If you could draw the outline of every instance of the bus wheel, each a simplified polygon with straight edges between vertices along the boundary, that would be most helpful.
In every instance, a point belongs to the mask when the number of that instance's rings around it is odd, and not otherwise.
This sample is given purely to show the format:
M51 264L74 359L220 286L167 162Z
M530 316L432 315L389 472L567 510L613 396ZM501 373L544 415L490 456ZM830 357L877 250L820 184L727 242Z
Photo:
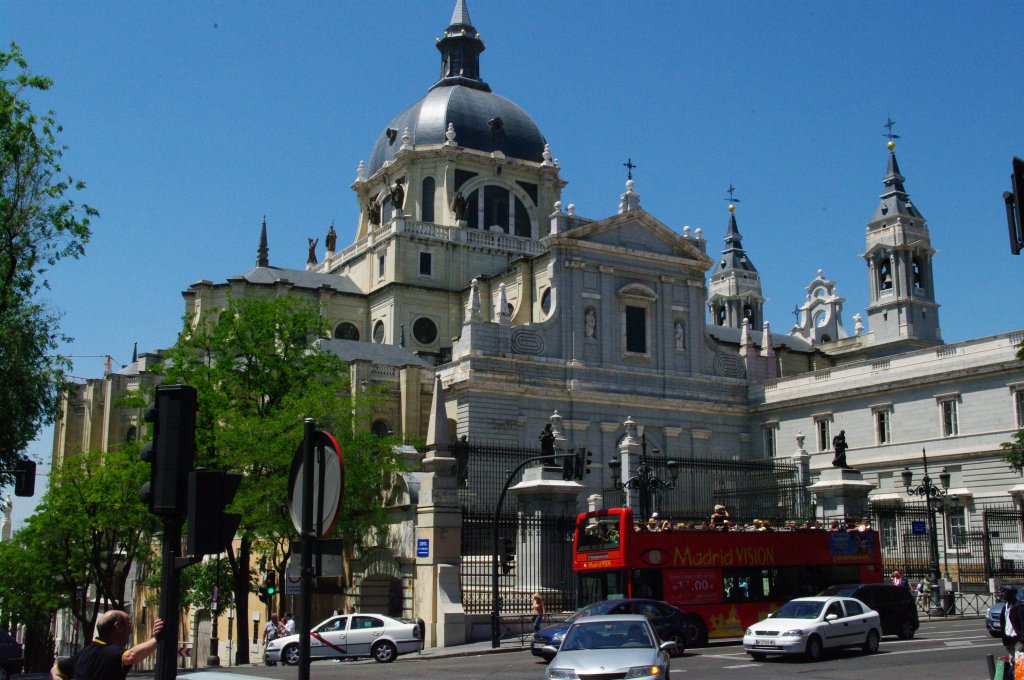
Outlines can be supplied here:
M689 623L687 631L687 647L689 648L706 646L708 642L708 634L704 623L701 617L692 614L689 618Z

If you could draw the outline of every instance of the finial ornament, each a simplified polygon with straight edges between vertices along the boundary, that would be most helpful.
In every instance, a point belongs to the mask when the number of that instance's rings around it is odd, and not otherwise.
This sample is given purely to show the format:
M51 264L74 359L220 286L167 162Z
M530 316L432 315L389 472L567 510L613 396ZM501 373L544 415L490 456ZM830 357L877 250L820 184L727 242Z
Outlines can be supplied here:
M365 181L366 177L366 167L364 161L360 159L357 169L357 181Z
M456 145L455 138L456 140L456 135L453 123L449 122L445 135L446 139L446 144L452 146Z
M889 151L893 151L896 145L894 140L900 138L900 136L892 132L896 122L892 120L891 117L887 117L887 122L883 127L887 128L887 133L883 133L883 137L887 137L889 140L887 147Z
M731 182L726 190L730 197L723 199L729 202L728 209L730 213L734 213L736 209L735 203L742 202L734 196L736 189Z

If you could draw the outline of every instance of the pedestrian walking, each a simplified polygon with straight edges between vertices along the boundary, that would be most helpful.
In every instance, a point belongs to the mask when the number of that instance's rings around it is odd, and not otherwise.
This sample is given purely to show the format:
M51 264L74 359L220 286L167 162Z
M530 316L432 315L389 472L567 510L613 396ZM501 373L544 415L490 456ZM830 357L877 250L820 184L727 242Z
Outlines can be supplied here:
M909 587L909 584L907 580L901 573L899 570L894 570L891 575L890 581L893 585L900 586Z
M151 638L126 649L131 639L132 628L130 618L126 612L118 610L104 612L98 619L96 626L97 637L74 656L59 658L51 671L51 680L124 680L132 667L155 652L158 638L163 628L163 622L160 618L154 621Z
M286 610L281 620L281 627L282 629L281 636L291 635L295 633L295 621L291 612Z
M545 612L545 607L543 599L539 593L540 592L535 592L532 597L531 613L534 615L533 625L533 629L535 633L539 631Z
M1021 644L1021 636L1024 632L1024 605L1017 602L1017 589L1011 586L1005 585L999 589L1000 600L1005 603L1000 616L1000 624L999 628L1003 644L1011 660L1014 659L1015 653L1024 649Z
M929 576L925 576L918 585L917 590L920 605L924 611L928 610L930 606L932 586Z
M277 613L272 613L269 620L265 626L264 631L264 648L265 666L276 666L276 662L269 660L266 656L266 647L269 642L278 638L279 636L279 619Z

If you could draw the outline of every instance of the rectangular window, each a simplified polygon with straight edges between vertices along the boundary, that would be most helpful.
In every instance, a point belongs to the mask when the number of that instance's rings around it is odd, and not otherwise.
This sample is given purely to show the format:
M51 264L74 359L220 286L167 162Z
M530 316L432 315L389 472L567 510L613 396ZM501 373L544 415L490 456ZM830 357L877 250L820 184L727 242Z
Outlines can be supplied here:
M646 334L646 309L641 307L626 306L625 310L626 332L626 351L632 353L647 353Z
M775 458L777 453L776 448L776 444L777 426L765 426L763 430L764 444L765 458Z
M880 525L879 530L882 539L881 544L884 552L889 553L895 553L899 545L898 540L898 525L895 516L891 515L879 515L879 522Z
M891 433L890 428L891 412L887 409L880 409L875 412L876 443L880 445L890 443L891 441Z
M816 420L816 429L818 437L818 451L821 452L830 450L831 446L830 429L830 421L825 418L820 418Z
M968 548L966 515L962 509L958 508L952 508L948 514L948 534L951 547L959 550Z
M947 399L940 402L942 423L942 435L946 437L955 436L958 434L958 418L957 399Z
M377 274L378 280L385 278L386 266L386 259L384 254L379 254L377 260Z
M1024 429L1024 389L1018 389L1013 393L1016 422L1016 427L1019 429Z
M422 276L432 276L432 254L427 252L419 252L419 274Z

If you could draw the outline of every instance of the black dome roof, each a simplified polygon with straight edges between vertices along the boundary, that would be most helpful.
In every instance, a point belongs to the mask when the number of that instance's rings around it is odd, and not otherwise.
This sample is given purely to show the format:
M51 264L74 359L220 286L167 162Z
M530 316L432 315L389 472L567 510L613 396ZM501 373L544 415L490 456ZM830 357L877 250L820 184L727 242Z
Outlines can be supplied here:
M546 140L531 117L515 103L491 92L461 85L440 85L430 90L427 95L397 116L380 135L375 144L367 168L370 175L380 169L386 161L393 160L401 145L405 128L409 129L411 145L436 145L446 142L445 134L449 123L453 124L458 146L487 152L500 151L509 157L541 163Z

